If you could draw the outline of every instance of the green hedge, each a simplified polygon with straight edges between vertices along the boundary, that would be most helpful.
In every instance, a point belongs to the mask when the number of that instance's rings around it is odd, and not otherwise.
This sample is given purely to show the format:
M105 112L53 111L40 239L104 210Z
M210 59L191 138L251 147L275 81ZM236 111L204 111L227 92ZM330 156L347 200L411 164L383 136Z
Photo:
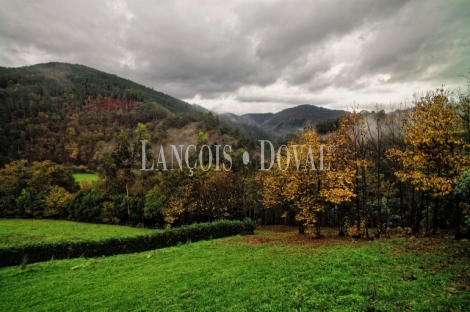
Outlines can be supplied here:
M241 234L253 234L254 228L254 223L249 219L242 221L229 221L225 220L209 223L195 224L167 230L157 230L151 234L133 237L104 239L99 241L83 241L79 242L67 241L52 243L27 245L16 247L0 248L0 267L19 265L23 263L31 263L51 260L52 259L61 259L81 257L97 257L128 253L140 252L165 247L174 246L180 243L192 242Z

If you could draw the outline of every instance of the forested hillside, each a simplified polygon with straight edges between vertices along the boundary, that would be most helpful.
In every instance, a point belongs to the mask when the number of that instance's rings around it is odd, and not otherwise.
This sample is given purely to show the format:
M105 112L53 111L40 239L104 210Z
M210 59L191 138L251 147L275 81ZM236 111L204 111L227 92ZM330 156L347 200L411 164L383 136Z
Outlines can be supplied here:
M228 119L247 125L255 125L260 127L266 131L274 134L280 136L301 131L306 125L314 126L318 129L317 125L324 126L326 121L338 120L337 118L347 113L345 110L334 110L307 104L303 104L295 107L288 108L276 113L257 113L245 114L240 116L233 114L224 114Z
M260 130L255 128L237 130L235 125L227 121L220 121L218 117L198 106L192 105L162 93L122 78L80 65L61 63L48 63L20 68L0 68L0 157L0 166L17 159L36 160L48 160L69 165L84 165L95 169L98 158L107 147L112 147L115 138L121 131L132 130L140 123L146 124L150 133L152 142L164 143L168 135L168 129L180 129L191 123L196 123L194 137L199 130L208 131L216 131L218 137L225 135L242 146L253 146L253 141L248 138L251 132L260 134Z

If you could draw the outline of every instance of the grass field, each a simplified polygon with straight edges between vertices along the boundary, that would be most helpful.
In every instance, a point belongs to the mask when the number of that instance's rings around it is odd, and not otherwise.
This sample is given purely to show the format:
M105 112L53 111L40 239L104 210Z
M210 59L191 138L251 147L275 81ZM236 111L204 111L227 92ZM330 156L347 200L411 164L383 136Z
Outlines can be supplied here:
M0 247L18 246L33 242L37 243L46 242L51 242L63 240L76 240L80 241L87 240L97 240L102 238L134 236L148 233L151 230L147 229L136 228L114 225L106 225L85 223L61 220L23 219L0 219Z
M98 174L86 173L76 173L78 174L73 174L73 176L77 182L81 183L85 181L90 182L98 180Z
M141 253L89 259L58 260L0 269L0 310L7 311L252 311L464 311L470 307L470 293L469 242L459 242L445 238L432 238L414 239L398 238L356 242L346 238L329 238L315 240L299 236L295 231L281 226L257 231L254 236L242 236L195 243Z

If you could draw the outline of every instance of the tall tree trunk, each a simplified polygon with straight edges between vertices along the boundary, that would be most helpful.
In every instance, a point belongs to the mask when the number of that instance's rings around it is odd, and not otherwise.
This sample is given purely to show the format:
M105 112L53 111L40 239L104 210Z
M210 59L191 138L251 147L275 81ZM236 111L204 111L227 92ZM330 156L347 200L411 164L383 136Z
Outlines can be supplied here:
M368 218L367 199L367 187L366 172L364 166L362 168L362 209L364 217L365 226L366 232L366 238L369 239L368 222Z
M461 226L460 228L461 219L460 200L459 196L456 196L455 200L454 201L454 205L456 212L456 220L455 218L456 225L456 229L455 238L458 239L460 238L461 234Z
M411 201L411 205L410 218L408 223L408 227L409 226L413 228L415 215L415 190L416 189L412 188Z
M436 195L435 199L435 203L433 211L433 227L432 234L435 235L437 230L438 212L439 199Z
M131 216L129 204L129 194L128 185L126 182L126 202L127 206L128 216L129 221L131 221Z
M418 230L420 225L420 223L423 218L423 212L425 205L424 196L424 192L421 191L419 192L420 202L418 206L419 208L417 212L418 215L415 224L415 229Z
M404 199L403 184L404 183L400 182L399 192L400 202L400 214L401 224L400 226L404 227Z

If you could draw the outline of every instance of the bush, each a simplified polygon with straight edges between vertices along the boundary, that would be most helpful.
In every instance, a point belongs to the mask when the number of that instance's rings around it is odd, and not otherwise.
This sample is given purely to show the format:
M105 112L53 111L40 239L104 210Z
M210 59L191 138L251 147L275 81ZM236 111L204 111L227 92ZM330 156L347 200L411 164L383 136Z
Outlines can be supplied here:
M205 223L197 224L164 230L157 230L151 234L133 237L104 239L99 241L82 241L78 242L70 241L42 244L32 244L18 247L0 248L0 267L19 265L25 260L22 259L28 259L28 263L47 261L53 259L61 259L81 257L96 257L138 252L160 248L174 246L180 243L192 242L241 234L253 234L254 230L254 224L251 220L247 219L243 221L230 221L224 220L211 223Z
M101 222L102 205L107 199L107 195L94 188L86 190L82 190L75 195L68 203L67 207L68 219L77 221L86 222Z
M345 221L346 233L347 235L352 237L359 238L365 236L366 232L366 220L363 218L360 223L358 228L358 226L357 221L353 221L355 222L353 223L347 219Z

